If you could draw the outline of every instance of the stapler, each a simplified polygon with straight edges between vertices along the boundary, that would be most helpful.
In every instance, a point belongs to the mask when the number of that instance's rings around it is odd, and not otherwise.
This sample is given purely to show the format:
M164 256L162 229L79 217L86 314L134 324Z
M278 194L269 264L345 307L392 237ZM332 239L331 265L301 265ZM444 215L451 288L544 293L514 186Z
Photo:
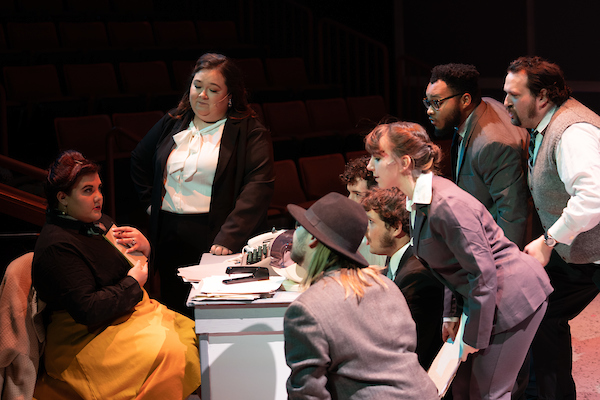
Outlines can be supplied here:
M252 275L236 278L227 279L223 280L223 284L231 284L248 282L264 280L269 280L269 272L267 268L263 267L237 266L228 266L225 271L227 275L236 274L250 274Z

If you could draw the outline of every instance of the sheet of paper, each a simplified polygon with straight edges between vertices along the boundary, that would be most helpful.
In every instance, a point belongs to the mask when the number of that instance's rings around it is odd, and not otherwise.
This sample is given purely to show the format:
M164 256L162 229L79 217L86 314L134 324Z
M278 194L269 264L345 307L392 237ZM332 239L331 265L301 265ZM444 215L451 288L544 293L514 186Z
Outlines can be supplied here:
M428 375L433 381L438 389L438 394L442 397L447 391L454 377L461 362L462 350L464 327L468 317L464 314L462 314L458 331L454 341L450 340L444 343L433 362L428 371Z
M278 289L286 278L271 276L268 280L264 280L232 284L224 284L222 280L246 276L249 274L235 274L233 275L217 275L204 278L202 282L201 292L214 294L218 293L243 294L269 293Z

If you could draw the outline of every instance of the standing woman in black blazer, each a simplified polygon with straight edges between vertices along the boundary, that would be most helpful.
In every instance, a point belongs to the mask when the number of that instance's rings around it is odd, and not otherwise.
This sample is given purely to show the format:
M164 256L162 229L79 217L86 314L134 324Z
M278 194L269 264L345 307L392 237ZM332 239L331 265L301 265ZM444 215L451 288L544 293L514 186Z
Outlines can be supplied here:
M372 156L367 168L372 171L381 188L398 187L407 197L407 207L410 211L414 253L446 287L442 337L454 339L458 329L458 317L465 318L464 333L461 341L462 361L452 386L454 399L509 399L518 374L547 306L547 297L552 291L549 279L541 264L534 258L520 251L516 245L505 237L502 230L482 203L447 179L434 175L433 171L439 163L441 151L430 139L423 127L415 123L400 122L379 125L366 137L366 147Z
M248 104L241 73L231 60L222 55L208 53L199 58L189 80L189 86L176 109L171 110L152 128L132 153L131 166L132 179L142 202L150 209L150 238L156 250L154 265L160 274L161 284L161 300L169 307L189 315L193 312L184 305L190 288L177 275L177 267L198 263L202 254L208 252L219 255L227 255L240 250L249 237L266 229L266 217L274 186L273 154L270 136Z

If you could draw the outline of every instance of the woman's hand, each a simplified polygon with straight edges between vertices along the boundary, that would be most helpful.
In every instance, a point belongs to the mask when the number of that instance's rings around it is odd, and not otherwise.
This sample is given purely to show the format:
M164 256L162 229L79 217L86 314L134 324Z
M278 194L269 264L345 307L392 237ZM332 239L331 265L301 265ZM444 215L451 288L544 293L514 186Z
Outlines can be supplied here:
M233 253L232 251L225 247L220 245L216 245L216 244L211 246L210 253L216 255L228 255Z
M141 259L139 260L134 267L130 269L127 275L132 277L138 281L139 285L143 288L147 280L148 276L148 266L147 262L142 265Z
M530 255L537 259L544 267L548 264L552 253L552 248L546 245L543 234L542 235L525 246L524 251L525 253Z
M116 226L112 228L113 234L117 240L117 243L130 247L126 251L126 253L130 253L136 251L140 251L145 256L149 259L151 248L150 244L146 237L137 229L132 227L126 226L116 227Z
M453 342L454 341L459 327L459 321L445 321L447 322L443 322L442 329L442 338L444 342L448 340L448 338L451 338Z

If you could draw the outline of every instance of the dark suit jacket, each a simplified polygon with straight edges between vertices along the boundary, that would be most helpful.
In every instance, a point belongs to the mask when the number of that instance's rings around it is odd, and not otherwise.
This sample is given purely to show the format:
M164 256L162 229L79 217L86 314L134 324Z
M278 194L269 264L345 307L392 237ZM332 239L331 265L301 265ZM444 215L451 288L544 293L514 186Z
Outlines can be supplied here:
M438 400L437 390L425 371L419 364L415 351L416 343L415 325L401 291L385 276L381 277L387 288L371 280L365 290L363 298L359 302L354 294L347 296L345 290L333 277L339 277L339 271L329 273L312 285L289 306L284 316L284 329L286 361L291 370L287 385L289 399L375 399Z
M413 247L409 246L400 260L394 281L403 293L413 318L416 324L417 336L417 346L416 350L420 364L427 370L443 344L441 334L443 307L444 287L428 268L423 265L413 254Z
M466 129L464 154L458 167L457 182L458 186L467 191L485 205L497 223L503 230L506 236L521 248L525 245L525 234L528 209L527 201L528 197L526 160L528 145L528 134L526 130L512 125L509 117L503 105L497 101L490 98L485 98L473 112L470 119L470 124Z
M266 216L273 192L274 185L273 152L269 132L254 118L238 118L230 116L225 124L222 136L217 167L212 190L208 227L210 237L214 237L213 243L219 244L238 252L252 235L266 229ZM188 127L179 128L176 120L166 114L148 133L131 154L131 172L133 181L140 198L145 205L151 205L150 231L151 239L155 242L158 225L158 217L165 191L163 183L166 163L174 145L173 135Z
M415 254L427 263L434 273L453 294L469 318L465 327L464 342L477 349L482 349L488 346L491 335L510 329L533 313L553 290L546 272L537 260L519 250L516 245L507 239L485 207L473 197L445 178L433 176L433 201L428 205L417 205L413 238ZM447 306L444 315L451 315Z

